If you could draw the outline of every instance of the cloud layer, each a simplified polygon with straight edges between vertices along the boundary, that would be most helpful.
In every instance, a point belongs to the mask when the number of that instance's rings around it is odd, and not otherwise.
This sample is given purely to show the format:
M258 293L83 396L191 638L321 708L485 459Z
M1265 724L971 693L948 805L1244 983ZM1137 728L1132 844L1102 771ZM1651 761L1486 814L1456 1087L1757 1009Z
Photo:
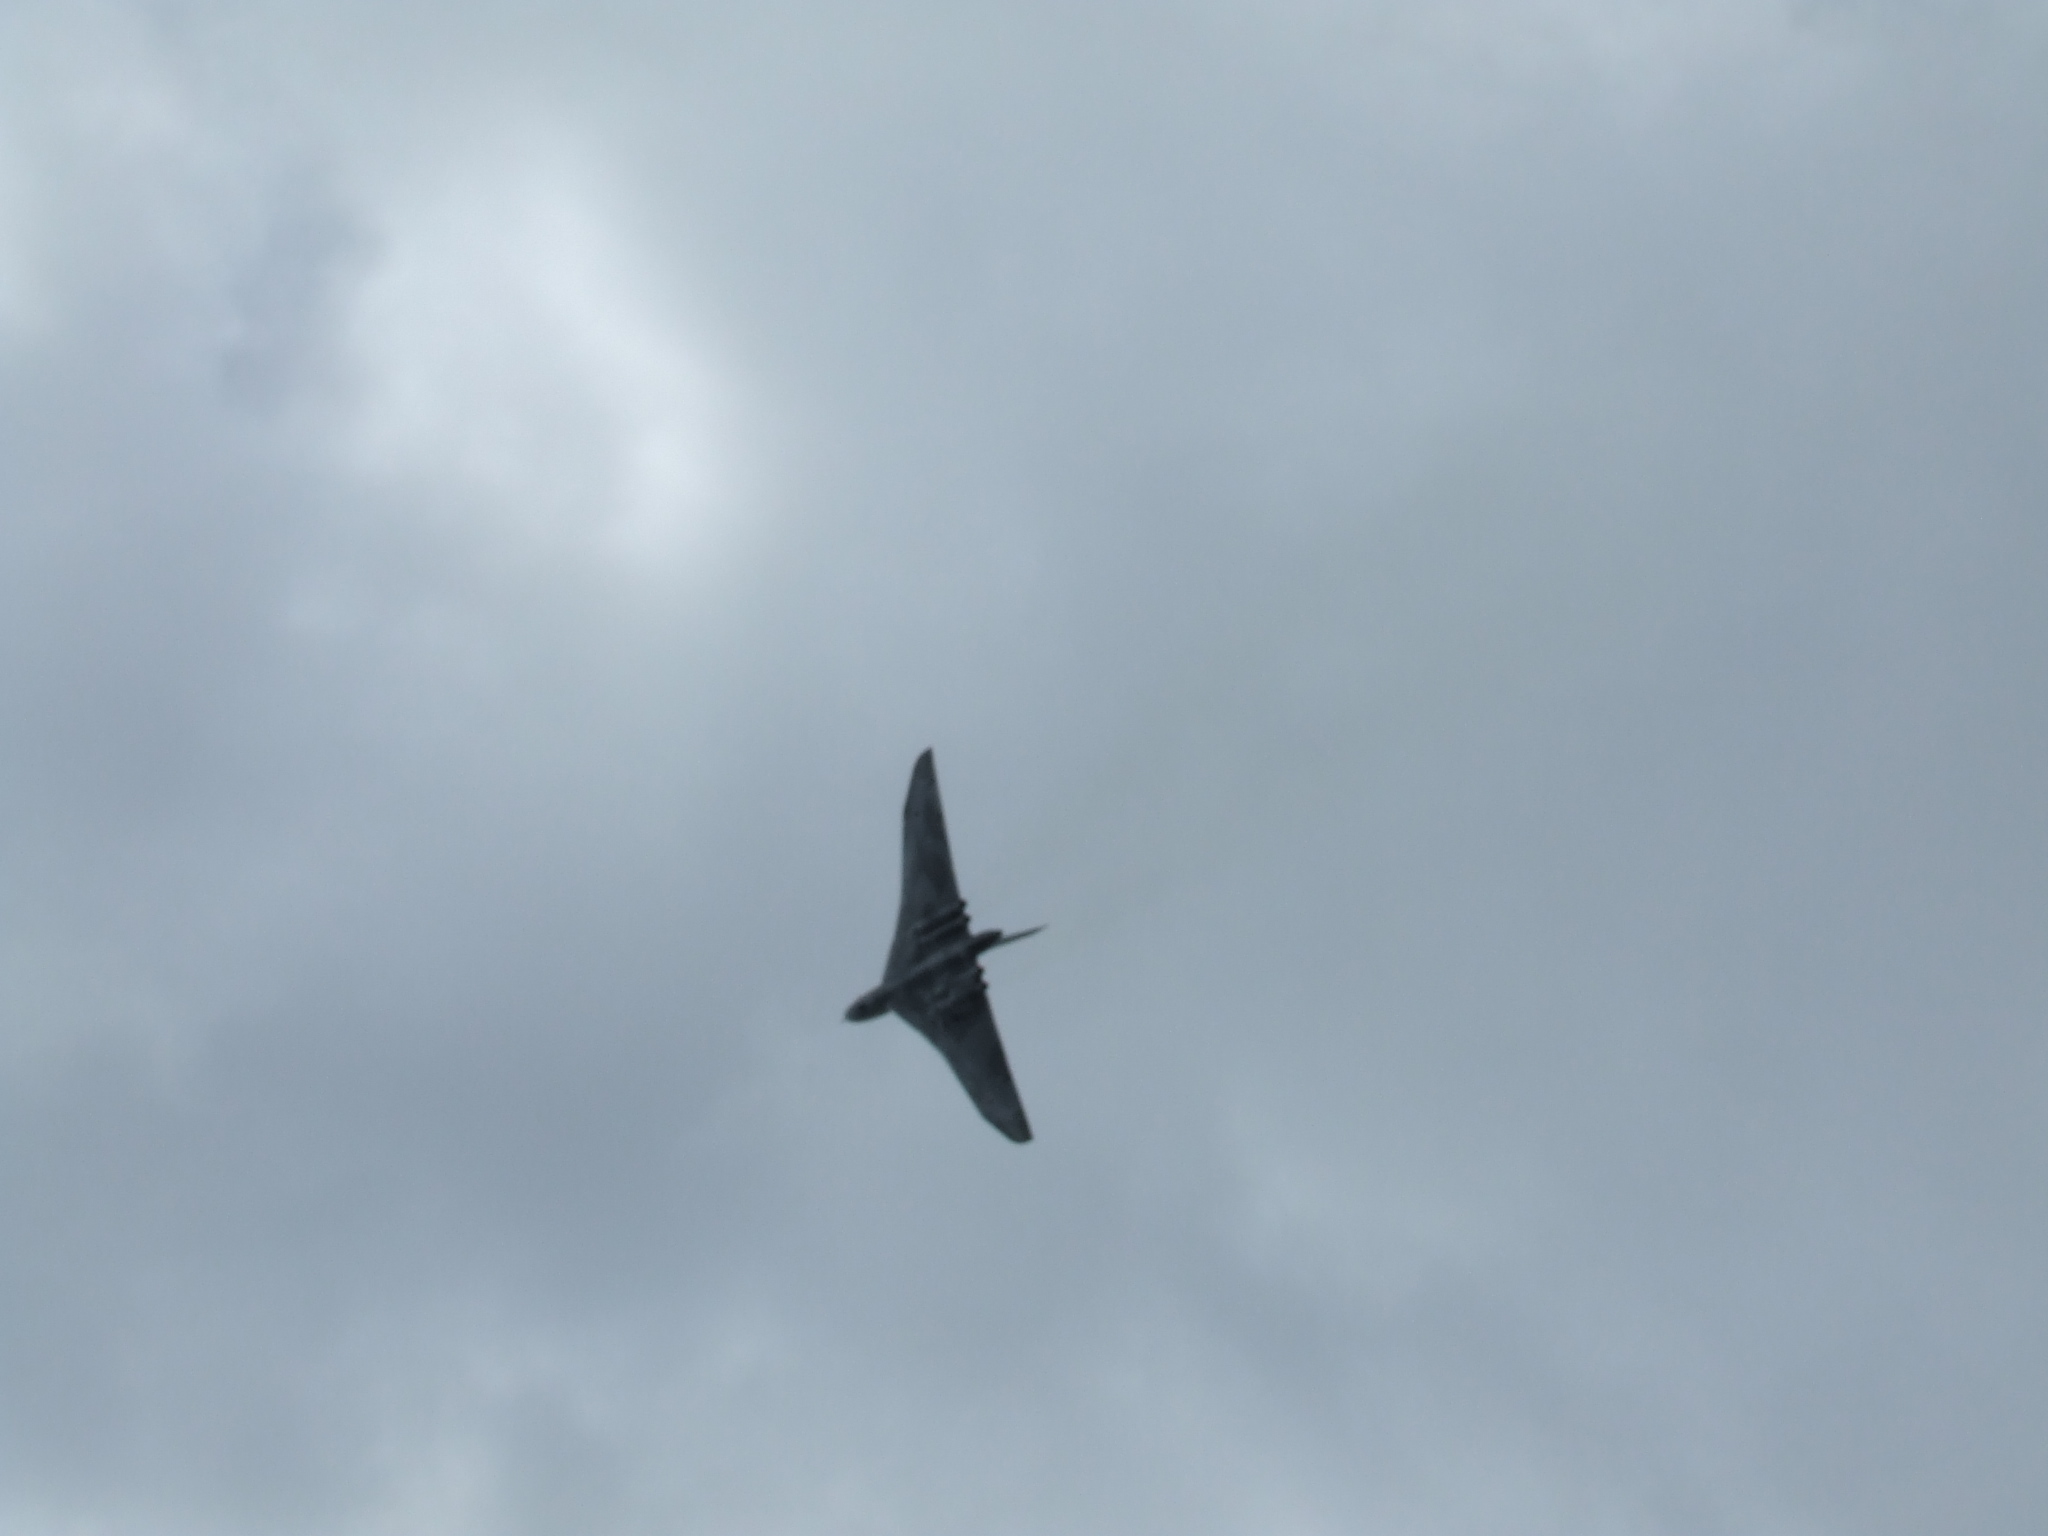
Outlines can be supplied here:
M2020 1529L2048 1500L2032 1430L2047 1414L2044 1007L2048 327L2047 36L2026 6L1918 12L1624 4L671 10L45 5L0 21L0 1015L0 1526L28 1533L922 1531L1867 1533ZM1039 1140L1021 1152L990 1134L909 1030L835 1022L878 969L890 924L902 777L936 746L964 887L981 922L1053 929L990 964L998 1015Z

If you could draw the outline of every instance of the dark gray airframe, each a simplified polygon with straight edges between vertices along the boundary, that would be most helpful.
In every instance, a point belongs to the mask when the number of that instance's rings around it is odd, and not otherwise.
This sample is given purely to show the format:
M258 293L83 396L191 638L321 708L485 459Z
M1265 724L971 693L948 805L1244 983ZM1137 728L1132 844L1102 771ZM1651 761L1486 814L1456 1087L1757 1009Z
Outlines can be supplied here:
M1013 1141L1028 1142L1032 1135L998 1035L978 957L988 949L1031 936L1041 927L1006 936L998 929L973 934L956 884L931 750L927 749L915 762L904 809L903 877L898 922L882 983L861 996L846 1011L848 1021L866 1021L893 1010L926 1037L947 1060L982 1116Z

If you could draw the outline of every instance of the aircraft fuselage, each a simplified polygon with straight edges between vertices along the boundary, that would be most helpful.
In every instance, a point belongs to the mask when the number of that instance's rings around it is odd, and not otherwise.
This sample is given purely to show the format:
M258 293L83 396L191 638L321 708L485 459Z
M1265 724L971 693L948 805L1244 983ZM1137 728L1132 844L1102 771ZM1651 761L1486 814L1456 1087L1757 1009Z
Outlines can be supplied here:
M1019 933L1006 938L1001 930L991 929L975 934L958 943L939 950L895 981L882 984L861 995L847 1010L846 1017L849 1022L868 1021L891 1011L899 994L932 977L954 968L973 965L980 954L997 945L1026 937L1029 933Z

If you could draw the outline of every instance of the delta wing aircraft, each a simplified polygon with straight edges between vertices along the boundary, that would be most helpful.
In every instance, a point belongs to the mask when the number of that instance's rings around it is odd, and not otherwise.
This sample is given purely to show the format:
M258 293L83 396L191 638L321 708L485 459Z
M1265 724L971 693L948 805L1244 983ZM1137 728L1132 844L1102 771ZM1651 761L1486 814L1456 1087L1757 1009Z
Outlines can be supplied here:
M973 934L955 879L932 753L928 748L915 763L904 808L903 876L897 926L881 984L860 996L847 1010L846 1019L859 1023L893 1010L928 1039L949 1063L980 1113L1010 1140L1027 1143L1032 1134L1000 1041L978 957L988 950L1041 932L1043 925L1007 936L998 929Z

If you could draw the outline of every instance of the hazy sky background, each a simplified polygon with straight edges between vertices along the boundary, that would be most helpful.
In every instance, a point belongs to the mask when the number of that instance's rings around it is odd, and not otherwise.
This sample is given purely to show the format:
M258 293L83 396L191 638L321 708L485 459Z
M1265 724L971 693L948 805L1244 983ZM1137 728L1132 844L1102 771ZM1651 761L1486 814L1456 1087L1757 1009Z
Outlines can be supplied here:
M2048 1501L2048 18L2039 6L1536 0L1019 5L10 4L0 15L0 1518L8 1536L597 1536L681 1532L1827 1536L2036 1531ZM884 958L908 766L935 747L963 885L980 923L1052 929L988 965L1036 1143L1004 1143L907 1027L838 1022Z

